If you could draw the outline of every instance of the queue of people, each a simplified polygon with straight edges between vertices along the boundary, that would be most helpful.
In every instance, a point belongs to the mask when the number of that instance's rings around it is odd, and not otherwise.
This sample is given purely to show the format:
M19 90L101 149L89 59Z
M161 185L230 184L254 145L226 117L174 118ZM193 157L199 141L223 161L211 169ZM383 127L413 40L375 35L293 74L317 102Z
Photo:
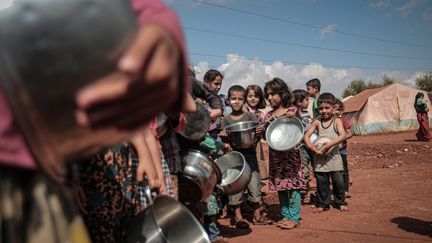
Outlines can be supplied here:
M192 72L187 73L183 35L176 14L161 2L132 0L131 4L141 25L132 43L120 59L113 75L86 86L76 94L76 121L79 126L94 129L109 126L135 131L133 136L111 147L101 148L99 152L69 162L61 178L46 170L33 154L18 126L10 105L0 88L0 188L0 218L2 242L125 242L132 219L144 211L150 203L146 193L149 189L156 190L158 195L165 195L180 201L186 205L200 221L212 242L228 242L219 229L218 220L226 206L230 214L232 226L240 229L249 228L251 223L255 225L274 225L282 229L294 229L300 225L302 202L314 201L316 213L330 209L330 180L333 185L333 205L342 211L348 211L346 199L349 184L347 156L341 157L340 151L346 151L346 145L339 147L348 137L349 124L338 117L344 106L328 93L320 94L320 81L316 78L306 83L307 90L292 91L284 80L276 77L266 82L263 89L254 83L245 88L236 84L228 89L227 104L232 110L228 113L224 112L225 103L218 96L224 78L222 73L214 69L207 71L202 82L195 79ZM182 172L181 151L194 148L214 158L232 150L240 152L252 170L251 178L246 188L238 194L225 196L215 192L203 202L187 202L182 199L183 188L179 178ZM262 190L258 162L264 158L262 141L249 148L235 148L224 127L243 121L257 122L256 134L264 139L266 126L281 116L298 117L308 129L301 145L282 152L270 148L268 190L278 192L282 218L276 222L268 218L262 205ZM179 134L194 122L186 119L186 114L196 111L198 104L206 107L212 122L205 135L199 140L192 140ZM332 139L319 147L308 139L314 132ZM246 200L251 207L252 222L246 220L241 206ZM306 113L309 96L314 97L313 118ZM316 187L312 182L314 177L316 181Z

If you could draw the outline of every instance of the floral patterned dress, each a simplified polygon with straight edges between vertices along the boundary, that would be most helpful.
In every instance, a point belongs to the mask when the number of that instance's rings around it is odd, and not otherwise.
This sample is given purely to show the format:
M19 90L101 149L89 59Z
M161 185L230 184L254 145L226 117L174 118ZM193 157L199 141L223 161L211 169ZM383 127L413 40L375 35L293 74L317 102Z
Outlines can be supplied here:
M93 242L124 242L128 223L132 217L144 209L146 205L140 199L140 191L144 187L143 183L139 183L136 179L136 171L138 163L138 158L137 153L133 146L129 143L122 143L122 144L104 149L89 158L82 160L78 162L78 168L79 184L83 190L86 198L84 203L86 212L83 216Z
M285 151L276 151L269 147L269 190L272 191L300 190L306 188L306 182L305 178L303 174L303 164L301 160L300 153L300 149L296 147ZM270 122L277 118L270 111L264 115L263 122ZM291 107L289 109L295 109L295 107Z

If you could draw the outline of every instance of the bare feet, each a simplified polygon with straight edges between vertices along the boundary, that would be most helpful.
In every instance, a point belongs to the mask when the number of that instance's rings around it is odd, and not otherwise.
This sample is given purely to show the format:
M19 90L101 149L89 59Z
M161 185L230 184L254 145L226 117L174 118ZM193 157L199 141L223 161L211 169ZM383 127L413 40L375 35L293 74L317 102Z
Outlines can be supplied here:
M295 222L290 220L287 220L285 221L278 226L282 229L293 229L297 227L298 225L299 224Z
M341 205L339 208L340 211L343 212L349 211L348 207L344 205Z
M321 213L325 211L329 211L328 210L327 208L318 207L313 210L314 213Z

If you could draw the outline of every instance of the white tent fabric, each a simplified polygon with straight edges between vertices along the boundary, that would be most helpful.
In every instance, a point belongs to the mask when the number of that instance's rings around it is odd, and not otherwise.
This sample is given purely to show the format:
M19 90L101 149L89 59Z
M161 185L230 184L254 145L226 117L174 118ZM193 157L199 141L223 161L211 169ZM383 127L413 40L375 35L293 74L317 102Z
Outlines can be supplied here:
M427 92L415 89L401 84L396 83L381 88L365 90L345 102L344 101L345 109L344 117L348 118L352 124L352 129L353 134L361 135L365 134L393 132L418 129L418 124L416 114L414 107L414 101L415 97L418 92L423 92L428 103L428 107L432 108ZM432 111L428 113L430 125L432 123Z

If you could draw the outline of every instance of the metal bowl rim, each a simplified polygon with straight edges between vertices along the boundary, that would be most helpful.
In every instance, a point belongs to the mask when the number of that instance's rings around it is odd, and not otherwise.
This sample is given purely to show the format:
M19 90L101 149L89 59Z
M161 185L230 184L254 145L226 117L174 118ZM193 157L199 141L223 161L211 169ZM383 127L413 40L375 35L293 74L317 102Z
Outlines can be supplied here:
M238 122L224 127L224 129L229 131L230 132L240 132L247 131L252 129L256 129L257 126L259 126L259 122L255 121L240 121L242 122ZM253 127L246 129L230 130L231 127L238 126L240 124L256 124Z

